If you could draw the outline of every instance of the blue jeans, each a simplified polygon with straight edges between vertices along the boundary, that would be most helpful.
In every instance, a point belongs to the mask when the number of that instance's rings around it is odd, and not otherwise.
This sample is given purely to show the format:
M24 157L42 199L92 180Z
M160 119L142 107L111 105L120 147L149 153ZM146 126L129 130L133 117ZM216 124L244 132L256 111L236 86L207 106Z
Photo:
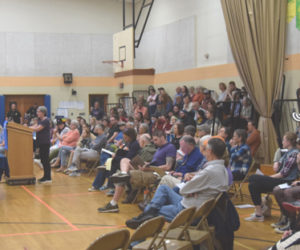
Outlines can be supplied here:
M109 171L107 170L103 170L105 171L99 171L96 176L92 185L94 187L97 189L98 189L103 186L104 183L106 178L108 178L109 174ZM100 165L103 166L109 157L110 159L111 157L111 155L107 153L103 152L101 152L100 161Z
M109 175L109 171L105 170L103 171L99 171L92 185L94 187L97 189L98 189L104 184L105 180Z
M0 154L4 155L5 153L5 147L4 146L0 146Z
M103 166L105 163L107 159L113 157L109 154L104 152L101 152L100 159L100 166Z
M4 155L0 155L0 182L3 174L4 172L5 174L6 177L10 177L9 170L8 162L6 157Z
M177 214L183 210L184 208L181 203L182 197L182 196L177 193L172 189L169 187L165 185L161 185L157 189L153 198L150 203L149 203L145 209L145 212L149 210L151 207L159 210L159 215L162 215L169 222L173 220Z
M66 146L62 146L59 151L58 156L60 159L60 165L66 167L68 163L68 158L70 154L70 153L74 148L75 147Z

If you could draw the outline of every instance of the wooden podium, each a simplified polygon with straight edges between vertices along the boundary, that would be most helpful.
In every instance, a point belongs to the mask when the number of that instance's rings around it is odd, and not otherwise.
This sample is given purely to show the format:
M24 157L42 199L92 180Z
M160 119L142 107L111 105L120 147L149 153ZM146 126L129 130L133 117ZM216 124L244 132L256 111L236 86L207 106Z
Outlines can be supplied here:
M7 125L8 147L7 155L10 172L10 178L7 179L7 184L16 185L30 184L34 184L36 180L33 171L33 135L32 137L33 130L29 128L19 124L10 121Z

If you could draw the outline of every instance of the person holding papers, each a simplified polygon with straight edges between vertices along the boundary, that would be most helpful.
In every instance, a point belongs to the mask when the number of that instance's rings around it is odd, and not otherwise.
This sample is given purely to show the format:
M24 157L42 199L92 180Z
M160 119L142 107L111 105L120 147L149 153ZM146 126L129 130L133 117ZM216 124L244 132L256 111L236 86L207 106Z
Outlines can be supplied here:
M296 159L297 159L298 150L296 146L297 135L292 132L287 132L283 137L282 143L284 148L289 150L280 158L281 159L272 166L276 174L270 176L266 176L254 174L249 179L249 183L248 187L251 195L252 200L255 206L255 212L249 217L245 218L246 221L256 221L263 222L264 220L261 197L262 193L272 192L274 187L287 182L292 183L298 176L298 171Z
M119 211L118 202L122 195L124 191L125 187L128 183L130 176L126 173L128 173L130 169L134 169L138 166L134 163L139 161L146 162L151 161L156 150L155 146L151 143L151 139L149 135L143 134L139 139L139 144L141 149L139 151L138 155L131 160L125 157L121 159L120 166L121 171L111 176L111 180L115 186L115 191L111 202L104 207L99 208L98 211L102 213L117 212ZM130 203L134 198L138 190L134 189L135 190L131 190L132 194L131 196L131 192L123 203Z
M126 225L130 228L135 229L145 221L157 216L162 215L169 222L180 212L184 209L194 206L198 208L205 202L210 199L214 198L221 192L226 192L228 189L228 174L224 164L224 160L221 159L224 153L226 147L224 142L220 139L214 138L209 140L203 153L207 160L204 169L197 172L195 176L181 187L179 194L169 187L165 185L159 186L151 202L148 204L143 213L138 216L126 221Z

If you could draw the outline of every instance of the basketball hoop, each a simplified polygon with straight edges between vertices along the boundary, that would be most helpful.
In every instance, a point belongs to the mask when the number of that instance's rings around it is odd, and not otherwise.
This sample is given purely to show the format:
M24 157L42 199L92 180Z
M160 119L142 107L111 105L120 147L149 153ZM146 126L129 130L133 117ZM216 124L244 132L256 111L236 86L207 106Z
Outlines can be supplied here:
M120 67L123 68L124 66L124 61L119 61L109 60L105 60L107 61L102 61L102 63L111 64L119 64L120 62Z

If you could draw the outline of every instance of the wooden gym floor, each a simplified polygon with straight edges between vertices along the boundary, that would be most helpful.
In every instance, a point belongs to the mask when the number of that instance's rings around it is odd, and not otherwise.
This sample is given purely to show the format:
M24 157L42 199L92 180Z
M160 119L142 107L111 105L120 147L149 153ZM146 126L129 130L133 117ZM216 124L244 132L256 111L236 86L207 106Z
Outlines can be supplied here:
M127 205L119 204L121 212L113 214L101 214L97 212L97 208L106 204L111 198L106 196L104 191L94 192L87 192L93 181L94 176L90 177L85 176L75 177L70 177L54 171L52 173L53 180L53 184L40 184L24 186L9 186L2 181L0 184L0 249L7 250L31 250L41 249L45 250L56 249L73 250L86 249L92 241L102 234L113 231L124 226L124 222L128 219L139 214L140 212L136 205ZM272 210L272 217L262 222L245 222L243 219L253 212L253 209L238 209L241 221L241 226L238 232L235 233L235 249L264 249L269 246L274 244L281 236L273 232L270 224L278 219L279 215L279 209ZM35 167L36 175L39 179L43 172L37 167ZM246 197L243 203L251 203L250 198ZM247 194L247 185L245 185L244 189ZM241 203L236 200L235 203Z

